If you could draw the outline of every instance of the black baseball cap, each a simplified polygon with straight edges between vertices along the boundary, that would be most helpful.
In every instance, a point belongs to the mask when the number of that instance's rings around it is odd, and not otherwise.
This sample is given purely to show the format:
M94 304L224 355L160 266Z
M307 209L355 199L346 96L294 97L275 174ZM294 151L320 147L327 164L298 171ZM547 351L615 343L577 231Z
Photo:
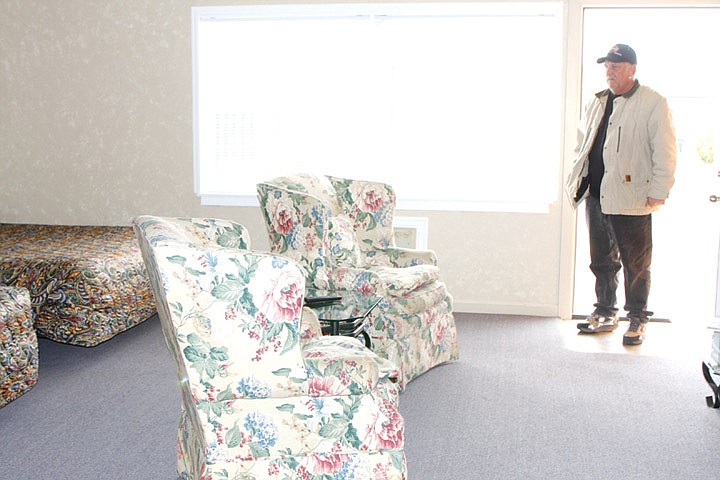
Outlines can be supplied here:
M605 56L597 59L597 63L603 63L606 61L617 63L624 62L628 62L634 65L637 64L637 59L635 51L630 46L623 44L615 44Z

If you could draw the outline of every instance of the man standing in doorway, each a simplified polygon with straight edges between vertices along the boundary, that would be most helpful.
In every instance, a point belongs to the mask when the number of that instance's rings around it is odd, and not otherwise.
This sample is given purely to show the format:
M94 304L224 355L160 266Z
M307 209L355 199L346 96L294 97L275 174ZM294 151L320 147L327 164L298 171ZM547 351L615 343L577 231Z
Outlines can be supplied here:
M640 85L635 78L637 59L635 51L627 45L618 44L596 62L605 66L608 88L596 94L586 107L578 132L577 156L566 185L566 192L576 207L585 199L590 246L591 269L596 279L595 288L597 299L594 312L577 326L580 332L591 334L614 331L618 326L618 312L616 294L619 270L623 268L626 303L624 307L628 314L629 326L623 337L623 345L639 345L644 341L646 325L652 313L646 310L649 293L652 246L651 213L664 203L674 182L677 148L671 113L666 99L648 87Z

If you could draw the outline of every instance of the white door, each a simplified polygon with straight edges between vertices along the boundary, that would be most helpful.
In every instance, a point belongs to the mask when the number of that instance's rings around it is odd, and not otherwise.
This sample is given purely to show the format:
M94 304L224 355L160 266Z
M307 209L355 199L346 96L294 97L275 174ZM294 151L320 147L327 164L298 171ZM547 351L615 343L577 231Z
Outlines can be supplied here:
M710 194L720 196L720 101L718 85L720 68L720 8L587 8L584 13L583 54L583 105L596 92L607 87L603 67L595 62L615 43L627 43L635 49L638 57L636 79L667 97L673 111L679 151L676 181L668 201L653 217L653 241L652 283L648 309L655 312L655 318L706 326L720 308L718 254L720 234L720 202L709 202ZM589 270L588 242L584 211L580 208L578 220L574 312L577 316L592 312L594 300L594 278ZM624 302L621 279L618 295L621 310Z

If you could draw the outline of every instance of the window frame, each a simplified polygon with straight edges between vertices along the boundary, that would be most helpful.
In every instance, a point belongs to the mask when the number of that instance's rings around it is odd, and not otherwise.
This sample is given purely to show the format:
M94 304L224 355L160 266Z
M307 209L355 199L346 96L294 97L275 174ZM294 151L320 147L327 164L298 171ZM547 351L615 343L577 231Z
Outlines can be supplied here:
M258 206L257 196L253 194L211 193L201 191L200 171L199 120L199 79L197 49L199 23L210 19L227 18L247 18L268 19L282 17L341 17L363 15L407 14L409 8L418 15L430 15L442 11L443 15L461 15L466 14L489 15L493 14L508 15L546 15L549 11L557 20L558 50L557 57L558 101L562 87L562 66L563 2L549 2L471 3L413 4L406 3L388 4L355 4L257 5L206 7L192 7L193 43L193 157L194 191L200 197L202 205L223 206ZM553 184L548 187L549 195L541 200L500 201L413 199L404 198L401 190L398 194L398 208L409 210L476 211L547 213L550 205L557 200L557 183L562 166L563 124L563 104L557 107L557 147L554 157L558 160L550 166L555 174Z

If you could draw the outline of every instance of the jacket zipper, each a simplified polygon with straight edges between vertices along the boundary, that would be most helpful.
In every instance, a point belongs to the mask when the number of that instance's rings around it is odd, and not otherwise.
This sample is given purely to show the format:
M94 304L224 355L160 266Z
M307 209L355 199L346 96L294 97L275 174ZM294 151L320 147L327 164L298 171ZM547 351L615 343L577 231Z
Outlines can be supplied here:
M619 153L620 142L621 136L621 127L618 127L618 135L617 146L616 153Z

